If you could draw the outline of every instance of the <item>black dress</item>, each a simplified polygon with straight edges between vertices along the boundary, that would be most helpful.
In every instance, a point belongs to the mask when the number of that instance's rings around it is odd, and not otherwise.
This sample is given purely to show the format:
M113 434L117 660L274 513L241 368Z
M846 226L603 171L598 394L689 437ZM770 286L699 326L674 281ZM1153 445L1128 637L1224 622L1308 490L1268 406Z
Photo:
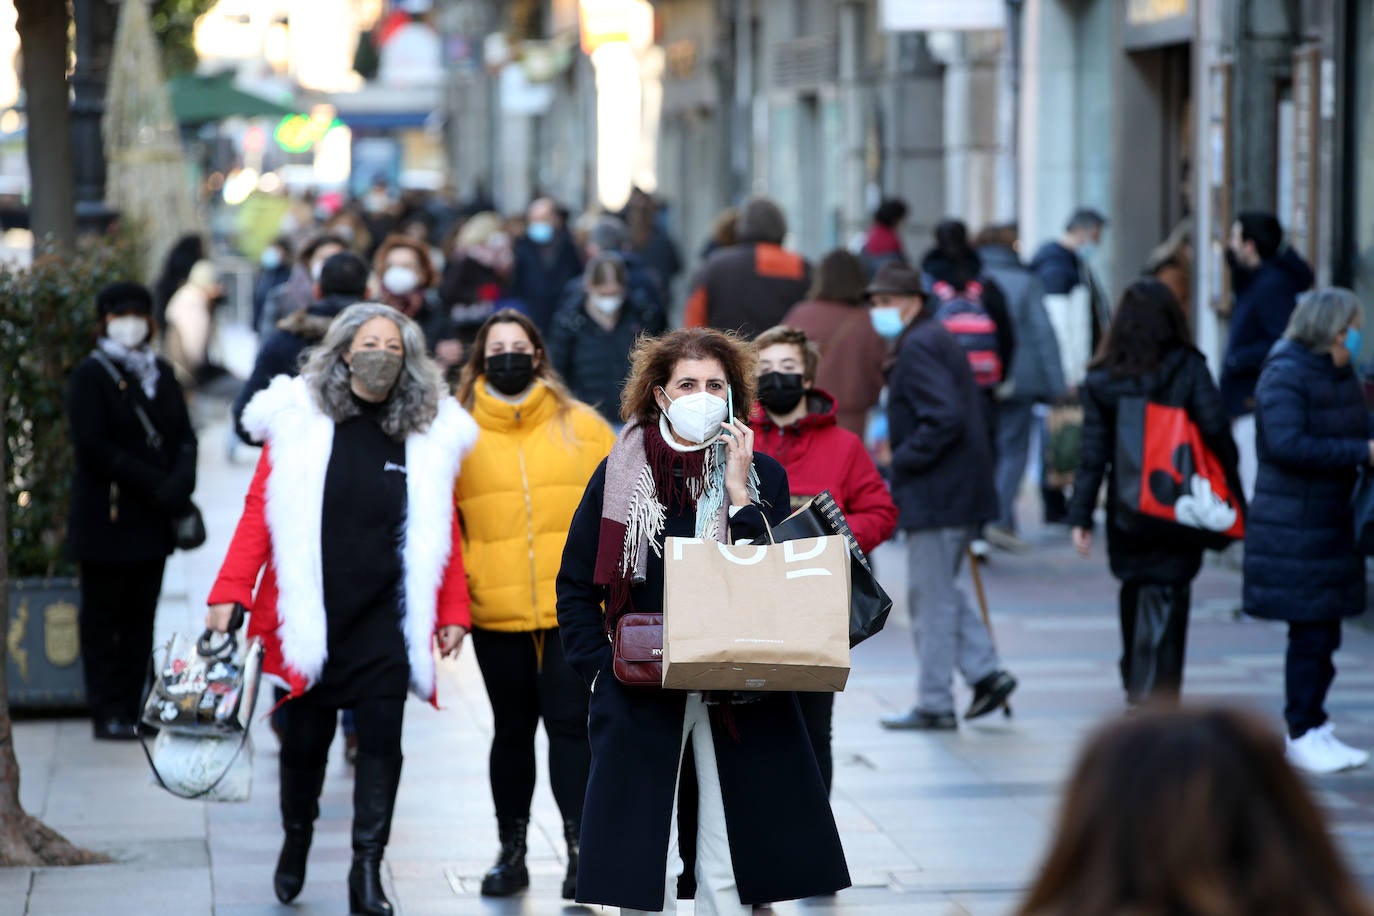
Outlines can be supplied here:
M400 550L406 510L405 444L388 436L378 424L380 407L355 398L361 414L336 424L324 490L322 524L322 555L328 655L320 680L307 694L316 702L346 707L360 698L405 697L409 680L409 663L401 625L403 566Z

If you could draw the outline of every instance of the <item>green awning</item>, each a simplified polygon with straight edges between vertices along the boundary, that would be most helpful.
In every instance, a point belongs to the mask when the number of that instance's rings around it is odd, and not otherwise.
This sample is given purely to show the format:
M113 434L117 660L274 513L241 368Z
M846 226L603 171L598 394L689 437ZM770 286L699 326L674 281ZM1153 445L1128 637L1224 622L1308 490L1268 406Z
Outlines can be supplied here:
M174 115L180 124L193 127L235 116L251 117L258 116L280 117L294 113L293 109L261 96L239 89L233 85L232 77L226 74L212 77L180 76L169 81L169 88Z

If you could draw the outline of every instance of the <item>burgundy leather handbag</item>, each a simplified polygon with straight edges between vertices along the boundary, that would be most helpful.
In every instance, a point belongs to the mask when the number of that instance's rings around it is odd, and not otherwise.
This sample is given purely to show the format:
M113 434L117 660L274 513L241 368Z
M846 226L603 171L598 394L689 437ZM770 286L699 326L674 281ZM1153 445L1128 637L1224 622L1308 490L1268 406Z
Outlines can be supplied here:
M663 645L663 615L659 613L628 612L620 615L616 622L612 641L613 655L613 672L617 680L626 686L637 687L661 687L663 675L662 667Z

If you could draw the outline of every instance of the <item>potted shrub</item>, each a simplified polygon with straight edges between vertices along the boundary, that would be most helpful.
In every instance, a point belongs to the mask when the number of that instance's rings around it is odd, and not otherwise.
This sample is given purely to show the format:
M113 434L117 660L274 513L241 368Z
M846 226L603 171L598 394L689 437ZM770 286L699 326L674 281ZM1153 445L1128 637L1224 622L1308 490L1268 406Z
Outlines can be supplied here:
M7 682L11 709L80 706L86 702L79 653L79 596L73 566L63 556L73 455L64 403L69 373L93 348L96 292L108 283L136 276L136 250L128 240L104 236L83 242L72 252L39 251L30 267L0 266L0 367L4 380L5 412L4 441L7 474L4 494L8 510L9 614L7 644Z

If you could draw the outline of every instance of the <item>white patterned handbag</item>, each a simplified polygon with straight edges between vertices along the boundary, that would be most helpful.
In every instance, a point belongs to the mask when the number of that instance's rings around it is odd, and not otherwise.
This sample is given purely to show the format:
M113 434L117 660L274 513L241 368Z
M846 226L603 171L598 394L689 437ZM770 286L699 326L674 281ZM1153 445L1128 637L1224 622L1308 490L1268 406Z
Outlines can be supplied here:
M174 635L160 653L155 652L152 662L153 683L145 704L138 735L152 772L152 782L178 797L214 801L246 801L251 793L252 765L251 719L257 697L264 646L257 638L250 640L241 657L237 651L237 638L231 633L217 646L209 629L195 642ZM150 749L146 732L158 729Z

